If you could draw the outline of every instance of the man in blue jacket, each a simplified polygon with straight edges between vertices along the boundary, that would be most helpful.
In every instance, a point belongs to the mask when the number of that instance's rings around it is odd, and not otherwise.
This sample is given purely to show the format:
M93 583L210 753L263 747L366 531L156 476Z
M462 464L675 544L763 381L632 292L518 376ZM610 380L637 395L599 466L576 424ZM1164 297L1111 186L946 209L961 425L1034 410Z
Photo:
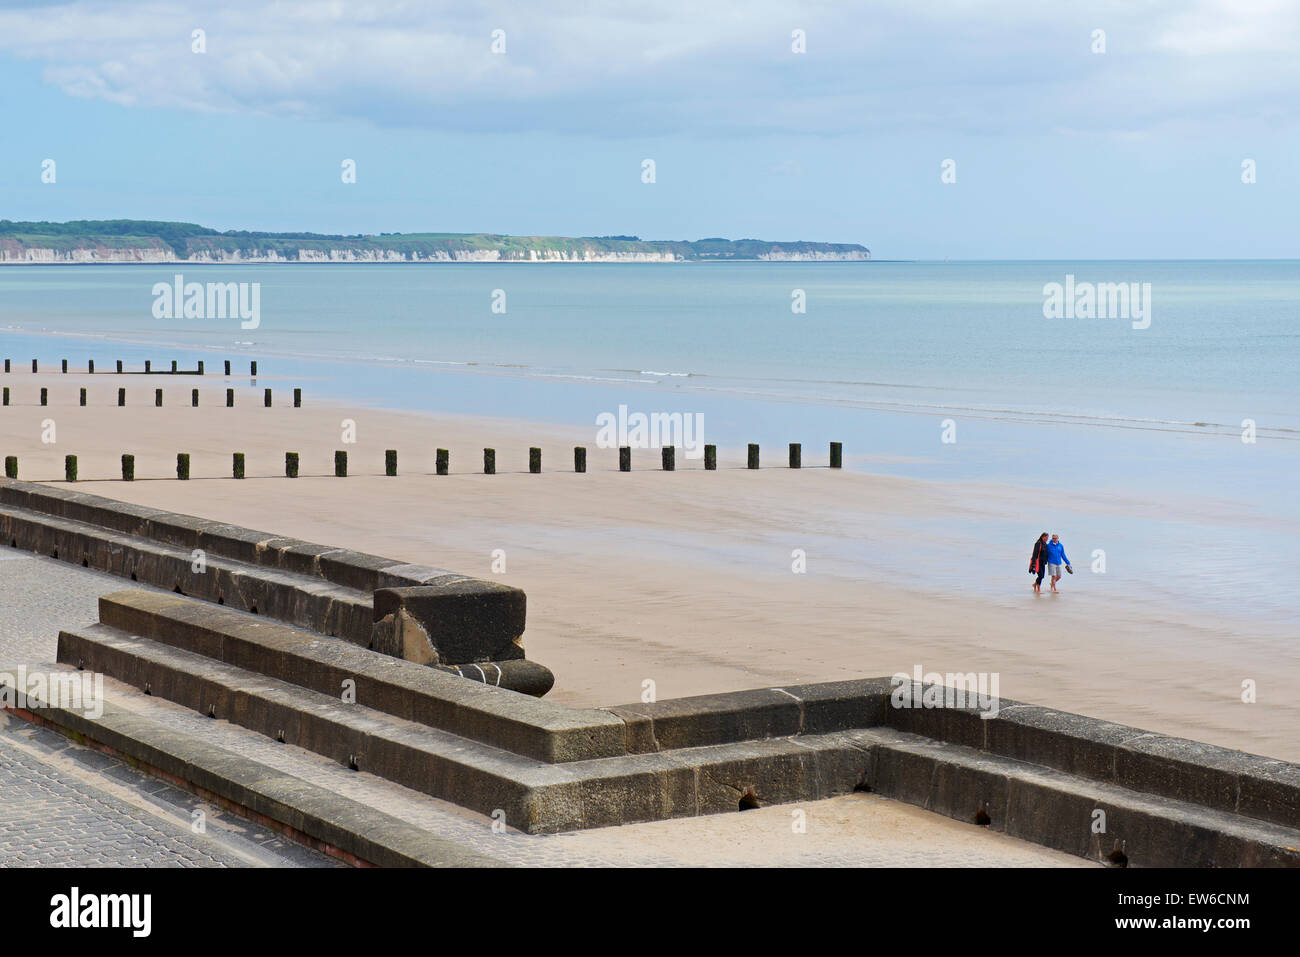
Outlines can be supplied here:
M1051 579L1051 592L1057 592L1057 583L1061 577L1063 563L1068 569L1071 564L1066 554L1057 534L1053 534L1050 541L1046 547L1046 559Z

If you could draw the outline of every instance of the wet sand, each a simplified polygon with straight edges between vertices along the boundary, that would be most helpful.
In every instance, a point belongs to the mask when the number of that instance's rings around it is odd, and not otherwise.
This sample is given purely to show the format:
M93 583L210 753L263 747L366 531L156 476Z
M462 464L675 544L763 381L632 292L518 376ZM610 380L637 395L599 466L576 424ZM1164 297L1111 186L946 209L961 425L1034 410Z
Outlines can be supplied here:
M954 559L908 531L910 521L969 528L1017 518L1025 490L973 483L933 483L826 469L825 449L805 449L803 470L783 469L783 455L766 455L760 472L744 469L744 447L720 447L717 473L679 456L677 472L662 473L658 449L633 451L633 473L618 473L616 450L595 448L594 430L356 408L291 407L291 382L219 376L0 375L15 404L0 410L0 454L18 455L23 480L62 480L64 454L76 453L84 491L505 581L529 593L528 654L556 671L554 700L581 707L638 701L648 679L659 698L901 672L996 672L1002 696L1291 760L1300 760L1300 661L1285 629L1177 608L1175 604L1116 599L1078 567L1059 596L1034 597L1018 544L988 543L988 560L1007 564L1006 586L971 595L927 587L927 566ZM1075 507L1117 514L1146 505L1081 492ZM300 452L302 478L283 478L284 451ZM175 454L190 452L193 480L175 481ZM137 482L119 481L121 453L135 454ZM348 450L350 478L333 477L333 450ZM231 452L247 454L247 480L230 479ZM434 476L435 448L450 450L452 475ZM528 446L543 447L543 475L527 474ZM588 474L572 472L572 446L588 446ZM497 476L480 474L484 446L497 448ZM399 477L382 474L386 448L399 450ZM1258 682L1258 703L1240 701L1245 680ZM341 441L344 419L355 420L356 443ZM796 549L806 552L807 572L792 572ZM236 408L224 408L225 385L237 387ZM46 419L55 423L55 442L41 443ZM42 384L50 389L50 407L35 405ZM117 386L128 388L128 406L116 408ZM203 388L200 408L190 408L190 388ZM265 386L275 389L275 406L261 405ZM153 407L153 388L165 389L164 408ZM88 407L77 407L77 389L89 388ZM505 572L492 567L504 552Z

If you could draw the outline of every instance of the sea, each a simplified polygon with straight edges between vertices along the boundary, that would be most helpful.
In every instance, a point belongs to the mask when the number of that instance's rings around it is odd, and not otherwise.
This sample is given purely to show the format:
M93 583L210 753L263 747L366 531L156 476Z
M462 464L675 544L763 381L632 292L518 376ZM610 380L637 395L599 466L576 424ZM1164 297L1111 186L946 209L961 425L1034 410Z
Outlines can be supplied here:
M994 487L1024 510L978 511L959 523L913 517L890 534L891 553L873 553L865 540L858 557L907 580L929 559L939 587L997 588L1042 530L1060 531L1080 568L1105 544L1108 588L1285 629L1300 623L1300 591L1290 582L1300 516L1300 261L873 262L45 265L0 267L0 353L22 368L67 359L74 364L204 362L211 373L227 358L241 375L255 359L261 375L302 385L309 399L439 414L468 414L589 427L595 444L598 416L619 411L699 414L705 441L726 449L759 442L766 464L783 464L787 442L801 442L806 466L825 466L827 443L842 441L847 469L944 484L951 490ZM158 289L179 277L183 283L258 283L260 312L255 329L235 318L157 318ZM1048 315L1051 284L1077 289L1123 283L1146 305L1144 315Z

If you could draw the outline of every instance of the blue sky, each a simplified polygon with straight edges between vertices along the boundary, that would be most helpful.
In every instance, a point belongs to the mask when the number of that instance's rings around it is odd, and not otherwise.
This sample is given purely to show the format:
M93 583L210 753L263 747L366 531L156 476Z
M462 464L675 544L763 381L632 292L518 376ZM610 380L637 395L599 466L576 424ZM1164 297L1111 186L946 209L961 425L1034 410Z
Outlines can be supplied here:
M1263 258L1300 256L1300 63L1300 3L1263 0L1059 4L1024 0L798 3L660 0L654 3L231 2L30 3L0 0L0 219L140 218L181 220L228 228L338 232L449 231L687 239L714 236L861 242L878 258ZM357 183L341 182L342 160L357 161ZM41 183L41 163L56 160L57 182ZM956 160L956 183L941 183L941 163ZM1256 161L1257 183L1240 181L1245 159ZM640 181L645 158L656 162L656 183ZM192 51L192 30L206 31L206 53ZM492 31L505 30L505 53L492 52ZM806 53L792 51L794 30L805 32ZM1096 30L1105 30L1105 53L1094 52Z

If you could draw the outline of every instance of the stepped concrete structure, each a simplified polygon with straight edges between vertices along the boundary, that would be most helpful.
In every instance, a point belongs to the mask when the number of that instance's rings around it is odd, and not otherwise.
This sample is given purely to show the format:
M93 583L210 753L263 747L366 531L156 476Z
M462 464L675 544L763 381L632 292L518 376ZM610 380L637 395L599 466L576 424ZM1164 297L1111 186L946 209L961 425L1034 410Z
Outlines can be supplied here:
M0 697L24 719L40 722L354 861L384 864L489 864L493 862L276 769L154 720L129 699L141 693L315 754L535 835L734 811L866 791L1091 860L1138 866L1300 866L1300 766L1003 699L994 713L973 707L896 707L900 682L885 677L800 685L594 709L567 708L541 698L522 657L523 595L491 583L121 504L72 491L9 482L0 487L0 526L6 542L161 585L171 593L126 588L99 598L99 623L63 630L43 690L20 686L17 669L0 667ZM86 673L106 675L112 686L95 710L56 697L55 688ZM192 571L189 553L208 545L207 571ZM907 685L912 701L924 701L924 687Z
M296 625L378 651L539 696L549 691L555 678L544 666L526 660L522 642L527 602L521 590L443 570L409 564L187 516L123 503L69 489L5 480L0 486L0 541L10 545Z

